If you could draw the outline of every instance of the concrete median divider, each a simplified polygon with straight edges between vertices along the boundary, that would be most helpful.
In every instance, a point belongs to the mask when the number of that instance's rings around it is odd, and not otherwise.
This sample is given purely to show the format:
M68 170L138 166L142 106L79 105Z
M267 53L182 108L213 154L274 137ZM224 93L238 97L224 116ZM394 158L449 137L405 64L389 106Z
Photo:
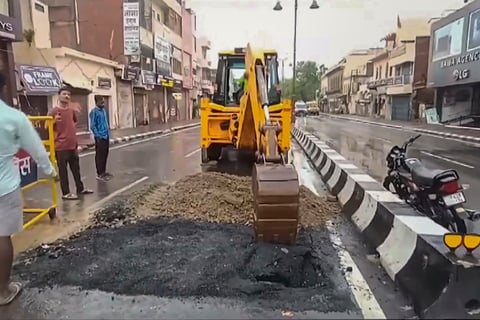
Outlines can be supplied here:
M443 235L449 231L428 218L420 214L393 194L383 188L381 184L316 137L297 128L293 128L292 133L294 138L302 148L321 176L330 192L337 197L345 215L354 223L367 240L376 250L380 256L380 262L390 277L411 300L418 315L423 318L476 318L480 316L480 255L474 251L473 255L467 255L465 249L459 248L453 253L443 244Z

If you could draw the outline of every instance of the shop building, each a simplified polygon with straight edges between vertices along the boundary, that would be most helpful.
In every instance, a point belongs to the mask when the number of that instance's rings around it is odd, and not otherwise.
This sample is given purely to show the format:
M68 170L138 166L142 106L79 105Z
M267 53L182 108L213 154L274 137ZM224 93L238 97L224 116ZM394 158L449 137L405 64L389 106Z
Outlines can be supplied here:
M325 74L327 78L327 86L326 90L327 102L328 107L327 108L329 113L346 113L346 96L343 92L343 86L344 82L343 80L344 68L344 64L343 59L342 61L328 70Z
M440 122L457 125L480 126L480 0L476 0L469 4L432 24L430 48L430 61L428 79L428 86L435 89L434 106Z
M23 39L23 33L21 17L20 1L16 0L4 0L0 2L0 70L6 78L6 90L5 95L3 98L7 103L18 108L18 103L16 83L15 66L12 43L24 40Z
M118 117L117 94L115 74L115 70L120 68L120 65L116 62L67 48L53 49L55 52L55 64L64 84L72 89L71 101L77 110L77 132L86 134L89 130L89 111L95 107L95 102L94 97L97 95L103 96L105 100L105 108L110 124L111 129L117 128L118 124Z
M132 66L128 65L124 65L120 69L116 70L117 85L118 123L118 128L131 128L135 126L135 112L134 101L133 84L139 80L141 72L139 68Z
M193 71L194 59L196 52L195 53L196 15L192 9L183 7L182 10L182 43L183 57L182 61L183 65L183 94L185 106L185 113L184 118L189 120L192 116L193 104L195 97L193 94L194 82L194 75Z

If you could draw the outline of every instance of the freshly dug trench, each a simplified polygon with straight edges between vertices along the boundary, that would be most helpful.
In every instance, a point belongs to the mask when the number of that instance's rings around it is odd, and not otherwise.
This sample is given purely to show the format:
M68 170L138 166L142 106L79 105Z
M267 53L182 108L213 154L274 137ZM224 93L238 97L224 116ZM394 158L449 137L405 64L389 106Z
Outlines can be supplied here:
M228 223L251 224L254 210L253 205L253 197L251 189L251 177L241 177L222 173L208 172L184 177L171 186L152 187L150 191L139 199L137 206L137 214L142 215L169 216L218 223ZM340 207L335 203L328 202L324 197L318 197L305 187L300 186L300 226L305 227L322 225L328 220L340 214Z

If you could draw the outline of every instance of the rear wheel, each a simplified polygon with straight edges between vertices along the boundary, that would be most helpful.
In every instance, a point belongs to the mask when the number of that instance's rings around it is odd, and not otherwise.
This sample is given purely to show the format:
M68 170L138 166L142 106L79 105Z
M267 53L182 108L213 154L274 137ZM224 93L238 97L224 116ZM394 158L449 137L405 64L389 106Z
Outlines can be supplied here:
M467 230L465 222L462 218L460 218L456 212L452 212L453 216L453 221L451 221L451 227L448 229L454 229L450 231L452 231L457 233L466 234L467 232ZM453 208L452 211L454 211Z
M213 144L210 147L201 149L201 157L202 163L207 163L208 161L217 160L220 158L222 151L222 146Z

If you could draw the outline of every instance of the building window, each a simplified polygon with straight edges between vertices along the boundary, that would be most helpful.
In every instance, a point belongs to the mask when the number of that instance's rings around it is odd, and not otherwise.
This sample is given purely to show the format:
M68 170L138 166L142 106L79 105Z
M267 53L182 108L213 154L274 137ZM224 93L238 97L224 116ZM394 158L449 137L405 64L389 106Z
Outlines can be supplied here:
M195 36L193 37L194 41L194 51L196 54L197 50L197 40Z
M389 73L389 77L392 77L393 75L393 67L390 67Z
M7 0L0 0L0 14L7 16L9 16L9 1Z
M181 75L182 75L182 71L181 62L178 60L174 58L172 59L173 69L173 73L175 73Z
M41 4L37 2L35 2L34 7L37 11L44 13L45 11L45 7Z
M379 69L379 77L381 80L382 76L382 66L380 66Z
M177 34L181 36L182 34L182 17L170 8L166 7L162 9L163 24L169 28L171 30Z

